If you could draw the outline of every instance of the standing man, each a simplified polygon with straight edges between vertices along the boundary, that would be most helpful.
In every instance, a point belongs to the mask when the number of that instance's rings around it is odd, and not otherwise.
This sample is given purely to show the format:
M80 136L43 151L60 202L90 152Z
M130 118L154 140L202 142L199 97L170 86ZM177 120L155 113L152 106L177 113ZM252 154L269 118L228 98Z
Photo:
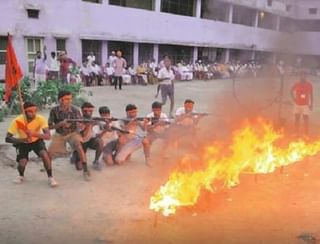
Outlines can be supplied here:
M60 77L63 83L66 84L68 83L68 75L70 70L70 66L76 66L76 64L72 59L68 57L66 52L62 52L60 55L60 60L59 58L60 64Z
M150 166L149 157L150 159L150 152L149 147L150 149L149 141L147 138L143 137L137 135L138 130L145 130L147 126L148 120L142 121L137 121L137 115L138 111L136 106L133 104L128 104L126 107L126 116L125 120L121 120L120 128L132 132L129 134L125 134L119 133L118 139L110 141L104 148L104 153L103 157L106 164L111 165L115 163L121 165L129 158L130 158L131 154L143 146L144 150L145 158L145 162L147 166Z
M48 80L57 80L59 77L59 65L60 65L58 60L57 59L56 54L55 52L51 52L51 56L49 62L49 66L48 71L49 69L48 76Z
M173 118L174 100L174 73L171 67L171 61L169 57L166 57L164 61L164 67L159 72L158 76L158 80L160 84L161 95L162 99L162 104L165 105L167 100L168 96L170 100L170 111L169 115L172 119Z
M93 64L96 60L96 58L93 52L91 51L89 55L87 57L87 61L89 66L92 66Z
M115 54L115 51L112 51L111 54L108 59L109 64L112 66L115 59L117 58Z
M311 83L312 82L307 81L306 77L307 75L305 71L301 71L300 74L300 80L296 82L293 86L291 90L291 95L294 102L295 127L295 132L299 134L300 121L301 115L303 116L304 126L304 131L305 135L308 135L309 131L309 115L313 108L313 87Z
M93 150L95 150L95 158L93 162L93 168L96 170L100 170L101 168L99 161L103 148L103 141L101 137L99 137L94 129L93 130L94 126L99 124L99 120L95 123L90 122L82 124L82 128L81 133L83 140L82 146L85 153L86 153L89 148ZM84 102L81 108L83 119L90 120L91 120L93 115L94 109L94 105L88 102ZM79 158L77 151L73 151L73 156L77 158L78 162Z
M34 89L36 90L40 82L45 82L46 80L46 73L48 69L46 62L47 57L46 54L46 46L44 46L43 51L43 58L41 52L42 51L37 51L36 57L34 61L33 73L34 77Z
M122 77L124 73L124 69L127 67L127 63L125 59L123 58L122 57L122 53L119 49L117 52L117 56L114 60L113 62L114 72L114 82L115 88L116 90L119 83L119 87L120 91L122 89L122 85L123 79Z
M90 181L90 172L88 171L86 155L82 147L83 139L78 131L77 122L68 122L68 119L82 119L79 109L72 105L72 96L71 92L67 91L60 91L58 97L59 105L51 109L49 117L49 129L56 129L56 134L52 137L52 141L49 147L49 152L51 156L60 155L66 153L66 142L71 146L72 151L77 151L80 159L76 166L78 170L83 169L83 175L85 180Z
M18 168L19 175L14 182L20 184L24 182L24 175L25 169L29 159L29 152L34 151L42 160L48 176L48 181L50 186L53 187L57 186L58 184L52 176L52 167L51 158L50 158L45 145L44 140L49 140L51 138L47 120L42 116L37 114L37 109L35 104L29 102L25 102L23 106L25 115L20 115L14 119L11 123L6 136L6 143L12 143L17 150L17 156Z

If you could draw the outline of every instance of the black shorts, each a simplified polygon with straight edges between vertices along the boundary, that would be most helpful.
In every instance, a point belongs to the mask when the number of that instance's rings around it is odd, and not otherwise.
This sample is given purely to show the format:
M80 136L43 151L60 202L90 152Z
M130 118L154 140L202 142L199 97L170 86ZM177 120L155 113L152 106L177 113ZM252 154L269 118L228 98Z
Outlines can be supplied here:
M118 149L119 140L118 139L114 139L116 140L113 140L106 144L103 150L104 154L116 154L116 153Z
M99 144L98 139L99 141L99 139L95 137L96 138L92 138L88 141L83 143L82 146L84 151L86 152L88 148L94 150L96 150L98 148Z
M18 162L22 159L30 160L29 159L29 152L33 151L38 157L40 156L40 152L44 150L45 151L47 151L44 141L41 139L31 143L27 143L19 144L15 146L17 151L17 156L16 161Z

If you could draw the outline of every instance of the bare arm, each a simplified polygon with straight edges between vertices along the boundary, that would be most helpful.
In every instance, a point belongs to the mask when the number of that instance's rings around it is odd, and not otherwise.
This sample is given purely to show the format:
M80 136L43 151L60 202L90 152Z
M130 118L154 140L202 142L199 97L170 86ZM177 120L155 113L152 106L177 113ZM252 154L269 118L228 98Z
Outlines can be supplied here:
M39 139L46 140L50 140L51 138L51 136L49 128L45 128L44 130L43 128L43 133L39 132L27 131L26 130L26 134L29 136L27 137L35 137Z
M7 143L16 144L27 143L28 141L28 139L27 138L23 139L16 138L13 136L14 135L8 132L6 136L5 140Z

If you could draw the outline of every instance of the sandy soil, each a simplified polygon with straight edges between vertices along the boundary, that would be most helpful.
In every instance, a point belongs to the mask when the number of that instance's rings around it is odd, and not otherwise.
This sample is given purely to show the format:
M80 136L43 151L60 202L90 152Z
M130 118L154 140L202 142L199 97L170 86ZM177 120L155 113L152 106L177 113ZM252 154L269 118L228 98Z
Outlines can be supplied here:
M243 175L239 186L213 194L203 193L199 204L192 208L180 209L175 216L167 218L148 210L149 198L165 181L176 161L172 158L160 161L154 155L155 166L150 169L143 164L143 155L141 151L135 153L129 162L122 166L104 167L102 172L93 172L92 182L84 182L81 173L75 171L67 158L54 160L54 175L61 185L55 189L50 189L47 184L45 173L40 172L41 164L31 161L26 170L27 181L22 185L13 185L12 181L16 175L16 170L9 166L10 162L4 156L15 159L14 149L4 147L0 153L2 160L0 158L0 243L12 244L27 243L142 243L305 243L298 236L304 233L309 233L320 240L320 207L320 198L317 193L320 186L320 167L317 156L285 168L283 172L278 171L269 175L252 176ZM232 95L232 82L227 80L216 80L208 82L198 81L180 83L176 85L176 107L180 106L185 98L192 98L197 101L196 107L197 111L210 111L214 114L210 120L208 128L222 138L231 124L238 123L237 116L255 113L243 110L235 101ZM88 99L98 105L107 105L112 109L114 116L124 116L124 106L128 103L136 103L142 115L148 113L157 86L126 86L123 91L115 91L110 87L86 88L95 94ZM269 94L270 89L248 83L246 89L237 91L243 103L252 108L267 104L272 98L277 87ZM316 95L312 124L313 135L318 136L317 130L320 119L319 100ZM286 86L285 104L283 114L286 119L288 129L292 123L291 108L287 93L290 82ZM277 113L277 104L260 113L274 117ZM0 137L4 138L6 129L10 120L0 123ZM151 150L156 155L161 142L157 142ZM315 90L319 91L319 84L315 83ZM92 159L93 155L90 151L88 156ZM259 93L264 95L262 101Z

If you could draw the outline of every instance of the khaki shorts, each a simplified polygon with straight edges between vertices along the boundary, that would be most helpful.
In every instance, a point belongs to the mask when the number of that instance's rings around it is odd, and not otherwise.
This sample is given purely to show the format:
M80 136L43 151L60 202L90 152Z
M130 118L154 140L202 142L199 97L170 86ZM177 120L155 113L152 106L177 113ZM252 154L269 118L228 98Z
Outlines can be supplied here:
M69 154L66 148L67 144L69 144L71 148L71 151L75 151L74 150L77 146L83 142L83 138L81 136L78 132L74 132L64 136L56 133L52 136L52 140L50 145L49 146L48 151L50 154L50 155L55 157L60 156L64 156L68 154Z
M304 115L309 116L310 112L310 109L308 105L294 105L294 114L299 115Z

